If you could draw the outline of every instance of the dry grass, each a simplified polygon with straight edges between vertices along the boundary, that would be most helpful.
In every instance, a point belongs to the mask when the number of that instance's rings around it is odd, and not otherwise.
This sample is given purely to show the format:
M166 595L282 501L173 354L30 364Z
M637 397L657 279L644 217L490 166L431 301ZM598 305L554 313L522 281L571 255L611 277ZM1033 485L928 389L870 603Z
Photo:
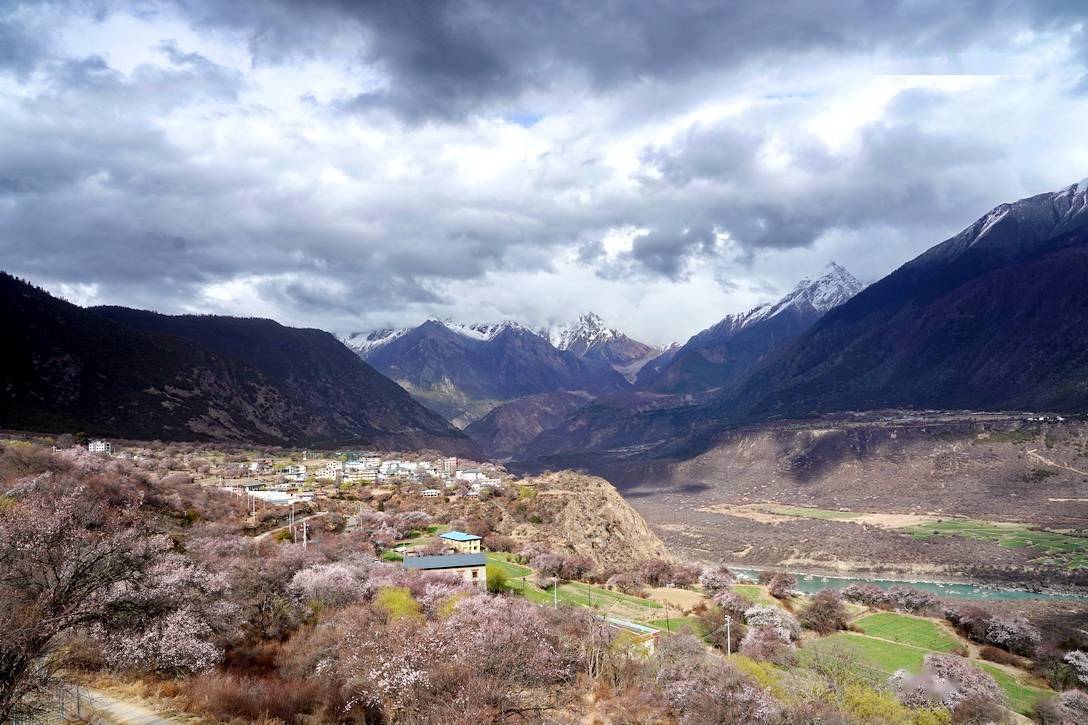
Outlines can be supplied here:
M205 674L185 681L182 686L181 698L189 711L223 721L267 722L304 723L321 705L321 693L319 687L314 683L298 679L287 680L275 677L242 676L215 672Z

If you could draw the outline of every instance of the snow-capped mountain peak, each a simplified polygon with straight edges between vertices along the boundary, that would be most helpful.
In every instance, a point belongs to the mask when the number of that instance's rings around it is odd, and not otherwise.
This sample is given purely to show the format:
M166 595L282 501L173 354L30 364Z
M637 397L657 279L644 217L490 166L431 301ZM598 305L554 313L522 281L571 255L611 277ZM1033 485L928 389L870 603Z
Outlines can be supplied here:
M621 333L612 328L608 328L598 314L591 312L587 312L579 317L574 323L567 325L561 325L542 331L552 344L560 350L569 350L573 347L589 348L597 344L607 342L621 337Z
M757 321L771 318L790 307L809 307L822 314L848 300L862 290L865 285L842 266L832 261L826 267L819 277L802 279L791 292L774 304L766 304L758 306L742 317L740 327L745 327Z
M370 352L387 344L407 333L410 328L386 328L368 332L354 332L340 338L343 343L357 354L365 358Z

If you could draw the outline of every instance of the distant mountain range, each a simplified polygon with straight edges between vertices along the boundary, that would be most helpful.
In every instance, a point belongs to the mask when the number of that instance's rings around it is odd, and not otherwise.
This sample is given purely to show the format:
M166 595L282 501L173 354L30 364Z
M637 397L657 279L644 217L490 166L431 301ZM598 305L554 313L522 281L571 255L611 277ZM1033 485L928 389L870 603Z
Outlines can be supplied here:
M344 341L371 365L400 384L421 402L461 427L480 418L500 404L527 396L543 393L580 391L592 396L626 390L631 384L610 365L598 360L581 358L572 351L558 349L542 336L514 322L485 325L463 325L445 321L429 320L415 328L349 336Z
M600 467L616 461L683 460L706 450L728 429L772 419L812 417L827 413L894 408L1085 412L1088 408L1088 180L1057 191L999 206L963 230L827 312L790 341L762 354L757 362L726 385L697 393L615 396L579 408L563 422L544 431L513 455L551 465ZM698 335L685 346L704 359L683 368L681 349L649 385L650 389L704 385L723 373L725 360L701 352L732 349L742 333L773 317L780 305L725 322L705 335L715 345L705 345ZM816 285L821 294L801 294L810 301L829 304L856 287L856 281L831 267L836 285ZM678 365L685 375L667 375Z
M429 449L470 457L480 457L478 446L437 415L418 404L398 386L372 369L331 335L320 330L288 328L270 320L204 316L171 316L117 307L84 309L57 298L9 275L0 273L0 315L7 344L0 362L0 426L37 431L83 431L94 435L139 439L239 441L296 446L363 446L398 450Z

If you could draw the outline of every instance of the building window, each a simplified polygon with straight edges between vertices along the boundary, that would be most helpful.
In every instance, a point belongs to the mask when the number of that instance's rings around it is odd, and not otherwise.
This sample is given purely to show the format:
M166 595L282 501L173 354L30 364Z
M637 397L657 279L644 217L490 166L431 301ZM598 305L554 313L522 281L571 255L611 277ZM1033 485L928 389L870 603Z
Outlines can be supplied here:
M472 577L473 579L477 579L479 574L478 570L473 570L472 573Z

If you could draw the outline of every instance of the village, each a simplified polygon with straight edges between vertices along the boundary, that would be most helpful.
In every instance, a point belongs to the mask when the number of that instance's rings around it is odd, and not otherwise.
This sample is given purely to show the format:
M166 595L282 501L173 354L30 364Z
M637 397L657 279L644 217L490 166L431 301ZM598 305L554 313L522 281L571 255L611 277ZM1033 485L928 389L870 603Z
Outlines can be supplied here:
M893 712L888 722L945 724L960 700L902 701L927 677L956 677L959 689L980 712L1021 722L1049 708L1081 706L1061 693L1080 677L1081 651L1043 642L1043 636L1079 638L1064 622L1066 607L1059 601L1024 618L1025 602L964 602L904 583L884 588L871 583L806 591L806 583L785 571L739 571L717 563L678 560L605 480L567 471L519 479L497 465L434 455L348 451L320 452L98 440L56 443L47 459L45 442L9 441L9 456L44 467L75 463L83 471L112 471L153 495L147 502L163 526L211 566L229 562L236 589L222 591L246 612L242 630L264 648L282 625L294 633L282 647L304 652L310 625L338 628L332 651L351 655L374 644L341 650L340 639L365 631L385 648L401 624L442 630L447 617L479 626L500 609L515 633L521 621L532 622L540 637L560 644L571 626L589 643L603 627L610 654L625 662L632 685L678 654L718 673L727 665L783 700L760 699L767 712L804 705L780 687L792 677L826 678L825 665L839 661L852 685L834 703L858 722L870 721L867 712ZM149 707L213 713L219 718L266 711L267 701L249 701L251 687L228 657L221 672L209 674L225 690L219 699L204 697L199 678L179 696L173 685L131 674L98 675L97 684L115 694L136 686ZM533 694L551 707L579 708L576 680L565 680L562 698L534 680ZM389 689L386 702L417 702L421 692L410 687ZM623 686L609 687L592 707L606 708L625 698ZM260 675L271 680L293 676L270 659ZM551 648L528 648L509 655L548 659ZM328 706L317 695L288 707L315 710ZM417 652L407 645L394 659L400 663ZM366 627L355 627L353 616L374 617ZM508 692L496 674L496 692ZM269 622L265 611L282 611ZM207 629L210 647L218 635Z

